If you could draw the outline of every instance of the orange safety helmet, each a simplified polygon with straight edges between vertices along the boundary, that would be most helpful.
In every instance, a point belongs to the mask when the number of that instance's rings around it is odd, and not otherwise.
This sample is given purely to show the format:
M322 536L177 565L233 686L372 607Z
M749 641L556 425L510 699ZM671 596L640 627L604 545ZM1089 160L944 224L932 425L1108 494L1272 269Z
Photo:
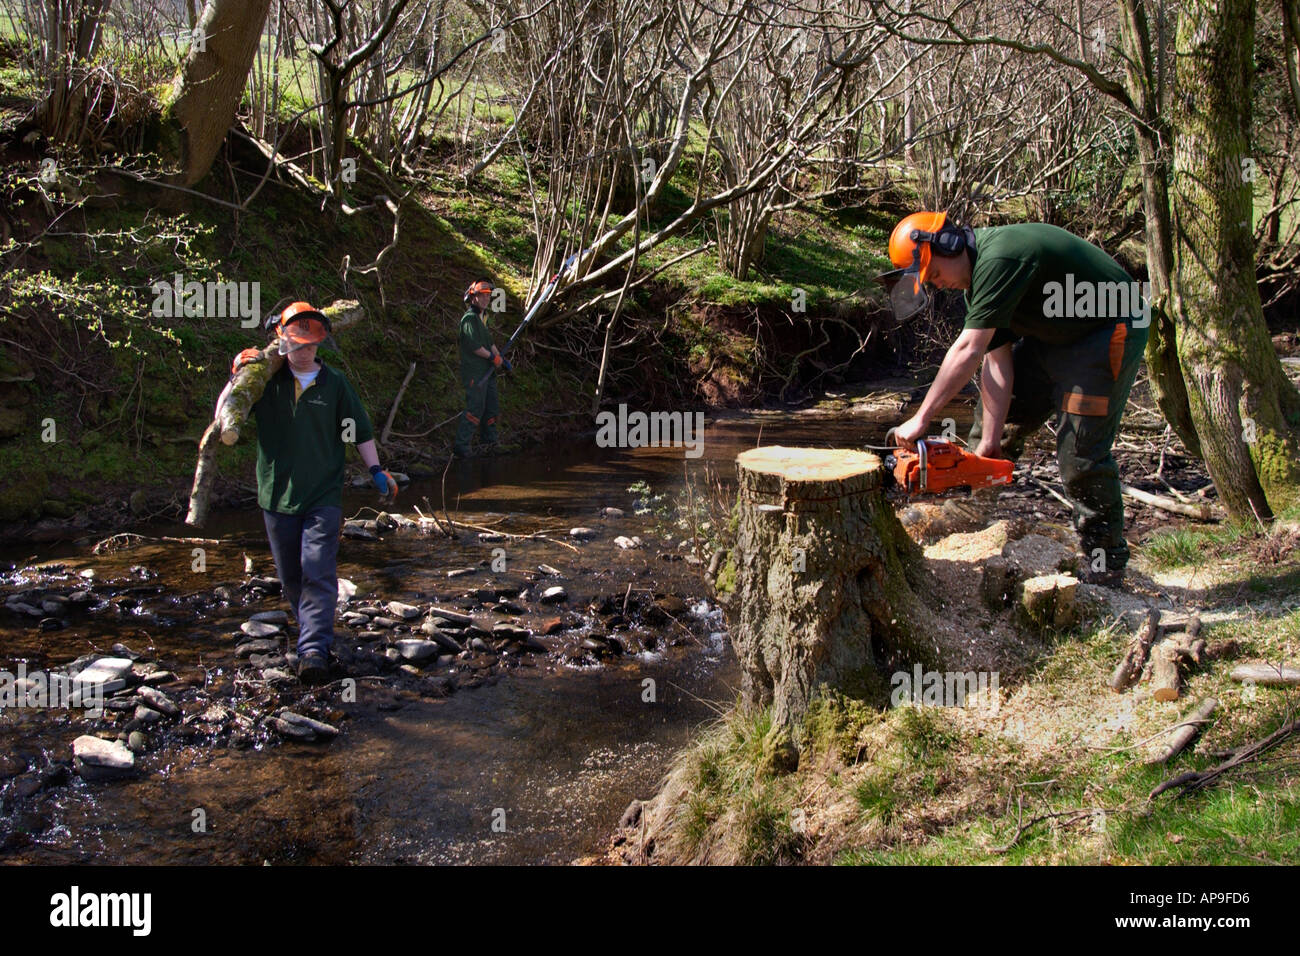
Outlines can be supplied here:
M491 293L494 287L490 281L485 279L480 279L471 283L465 292L463 297L466 302L469 302L472 296L479 293Z
M947 225L947 212L920 211L907 216L896 225L889 239L888 249L891 260L905 275L915 277L915 285L918 292L922 283L926 283L933 252L946 257L954 257L967 249L966 237L960 229Z
M281 311L275 327L276 333L280 341L280 353L285 354L299 347L310 345L326 344L333 347L330 321L325 315L305 301L298 301L290 304Z

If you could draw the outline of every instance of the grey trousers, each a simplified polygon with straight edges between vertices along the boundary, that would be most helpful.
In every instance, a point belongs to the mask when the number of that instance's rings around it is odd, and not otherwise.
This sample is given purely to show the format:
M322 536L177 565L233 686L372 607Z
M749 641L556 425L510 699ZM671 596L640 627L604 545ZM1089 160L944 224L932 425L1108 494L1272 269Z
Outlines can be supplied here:
M264 510L264 519L272 553L283 590L298 624L297 654L301 656L312 651L327 655L334 638L334 623L338 593L337 580L337 559L342 508L332 506L313 509L300 515L289 515Z

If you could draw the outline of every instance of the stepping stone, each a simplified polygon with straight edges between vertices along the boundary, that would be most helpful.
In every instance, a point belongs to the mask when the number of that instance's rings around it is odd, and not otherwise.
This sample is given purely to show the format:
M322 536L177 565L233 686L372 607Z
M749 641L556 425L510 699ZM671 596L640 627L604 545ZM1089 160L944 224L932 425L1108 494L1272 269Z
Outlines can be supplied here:
M395 645L403 658L408 661L423 661L437 657L440 646L435 640L409 639L399 640Z
M541 602L546 604L559 603L569 600L567 592L563 587L558 586L554 586L543 591L540 596Z
M127 687L126 675L130 673L133 663L129 658L106 657L91 663L72 678L72 686L75 693L79 689L83 691L97 688L100 694L110 694Z
M168 716L175 716L180 713L180 708L165 693L152 687L143 686L138 689L138 695L148 706L161 713Z
M248 636L255 638L263 638L268 637L282 633L282 629L280 626L253 619L243 623L241 626L241 631Z
M463 646L451 636L444 633L431 621L422 625L421 632L444 649L453 654L458 654L463 650Z
M254 613L250 619L252 621L278 625L287 624L289 619L287 612L283 610L273 610Z
M235 652L237 658L247 658L254 654L265 654L279 652L280 642L276 639L261 638L250 640L240 645Z
M126 746L116 741L108 741L89 735L83 735L73 741L74 768L81 777L88 781L98 781L116 779L129 775L135 770L135 756Z
M284 709L268 722L284 736L302 740L330 739L338 735L338 729L323 722Z
M469 627L472 623L472 619L470 615L460 612L440 607L434 607L430 609L430 616L434 618L440 618L462 627Z
M394 617L409 620L419 617L422 613L420 609L414 606L395 601L390 601L387 606L388 610Z
M492 637L497 638L504 638L512 640L522 640L530 635L530 630L509 622L500 622L493 627L492 632Z
M141 703L134 712L134 720L147 724L154 723L162 720L163 714L156 710Z
M594 529L579 526L572 528L569 533L571 538L582 539L590 539L595 537L599 534Z

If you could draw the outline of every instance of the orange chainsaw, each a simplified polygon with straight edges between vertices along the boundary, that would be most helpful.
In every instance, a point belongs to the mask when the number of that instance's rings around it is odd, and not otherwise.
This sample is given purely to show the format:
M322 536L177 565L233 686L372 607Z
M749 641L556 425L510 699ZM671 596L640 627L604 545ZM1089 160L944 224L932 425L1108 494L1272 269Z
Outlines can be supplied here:
M982 457L966 451L951 442L936 438L917 440L915 452L898 448L885 458L885 465L896 484L907 494L941 494L964 486L974 490L1011 483L1014 464L1011 460Z

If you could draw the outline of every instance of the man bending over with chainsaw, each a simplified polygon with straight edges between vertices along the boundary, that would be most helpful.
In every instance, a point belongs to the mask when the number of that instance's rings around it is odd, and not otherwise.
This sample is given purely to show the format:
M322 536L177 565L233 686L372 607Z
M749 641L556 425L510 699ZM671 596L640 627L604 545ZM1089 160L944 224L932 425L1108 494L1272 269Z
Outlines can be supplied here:
M919 212L902 219L889 238L889 254L905 283L965 291L967 310L964 328L949 350L917 413L894 431L899 445L911 451L926 436L930 423L981 367L980 395L969 439L974 454L992 458L1019 458L1027 439L1051 417L1057 415L1057 455L1062 481L1073 506L1073 523L1083 546L1087 580L1112 587L1121 583L1130 552L1123 535L1123 508L1117 464L1110 451L1148 339L1149 308L1134 282L1121 266L1094 245L1052 225L1031 223L976 229L949 223L945 212Z

